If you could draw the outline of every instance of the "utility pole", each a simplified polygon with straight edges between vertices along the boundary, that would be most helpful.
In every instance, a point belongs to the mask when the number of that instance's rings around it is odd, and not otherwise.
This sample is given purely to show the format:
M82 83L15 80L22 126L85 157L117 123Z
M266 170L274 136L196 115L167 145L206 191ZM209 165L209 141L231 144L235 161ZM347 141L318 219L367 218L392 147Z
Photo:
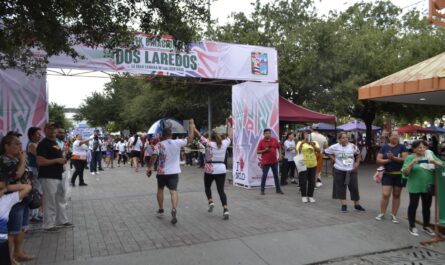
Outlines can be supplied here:
M211 102L210 91L206 91L208 92L208 113L208 129L209 135L210 135L212 127L212 113ZM211 0L208 0L208 21L207 28L208 34L210 33L211 25ZM209 89L208 87L207 90Z

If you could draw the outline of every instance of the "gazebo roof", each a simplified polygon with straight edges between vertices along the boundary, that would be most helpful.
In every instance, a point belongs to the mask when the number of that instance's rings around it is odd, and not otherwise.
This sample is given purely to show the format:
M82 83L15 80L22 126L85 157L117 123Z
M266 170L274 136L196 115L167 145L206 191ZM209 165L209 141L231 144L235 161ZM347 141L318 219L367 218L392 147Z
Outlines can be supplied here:
M379 101L384 101L406 103L424 104L435 105L445 105L445 52L412 66L388 76L359 88L359 100L367 99Z

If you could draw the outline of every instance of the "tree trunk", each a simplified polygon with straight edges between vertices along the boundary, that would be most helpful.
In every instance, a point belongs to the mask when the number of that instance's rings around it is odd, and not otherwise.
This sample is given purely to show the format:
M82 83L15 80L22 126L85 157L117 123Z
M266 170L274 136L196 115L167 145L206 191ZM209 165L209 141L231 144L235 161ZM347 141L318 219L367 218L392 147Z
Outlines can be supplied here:
M367 102L361 113L361 117L364 122L366 126L366 148L367 150L366 161L369 162L375 161L376 157L373 151L372 140L372 124L375 118L377 109L376 108L374 103L372 102Z

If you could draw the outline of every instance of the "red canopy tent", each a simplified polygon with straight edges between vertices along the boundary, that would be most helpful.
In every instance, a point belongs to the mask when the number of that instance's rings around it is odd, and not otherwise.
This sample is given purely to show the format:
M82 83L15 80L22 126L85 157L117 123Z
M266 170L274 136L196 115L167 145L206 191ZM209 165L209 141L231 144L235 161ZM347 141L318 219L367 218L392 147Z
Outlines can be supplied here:
M280 121L289 122L317 122L336 123L336 116L319 113L305 108L301 106L295 104L280 96L279 101L279 117Z
M397 129L398 132L403 133L427 133L431 131L427 129L416 125L407 125L402 127L401 127Z

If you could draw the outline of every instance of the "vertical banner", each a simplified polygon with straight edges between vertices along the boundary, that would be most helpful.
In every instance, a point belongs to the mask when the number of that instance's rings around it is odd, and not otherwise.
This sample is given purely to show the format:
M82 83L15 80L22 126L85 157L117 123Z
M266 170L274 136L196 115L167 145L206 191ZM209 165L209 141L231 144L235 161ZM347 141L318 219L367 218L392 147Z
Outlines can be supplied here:
M233 181L234 185L241 186L246 188L259 187L261 184L262 170L260 166L260 161L261 157L257 153L257 147L263 136L263 129L270 128L274 137L278 138L279 132L279 111L278 104L279 100L278 87L278 83L264 83L246 82L232 87L232 114L234 122L233 151ZM274 186L273 174L270 170L266 184L268 186Z
M43 128L48 119L48 102L46 86L46 75L38 76L28 76L23 72L16 70L0 70L0 138L5 135L8 131L15 131L20 133L24 136L21 138L22 142L27 142L27 129L32 126Z

